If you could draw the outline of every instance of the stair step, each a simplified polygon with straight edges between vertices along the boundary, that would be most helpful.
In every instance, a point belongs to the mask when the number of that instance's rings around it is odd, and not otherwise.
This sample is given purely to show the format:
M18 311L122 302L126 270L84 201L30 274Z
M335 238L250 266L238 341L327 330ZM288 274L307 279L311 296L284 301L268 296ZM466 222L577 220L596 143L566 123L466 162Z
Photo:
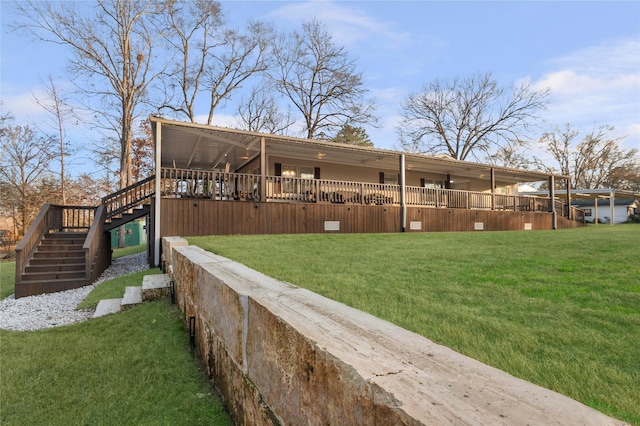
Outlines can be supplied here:
M27 272L22 274L22 281L49 281L64 280L81 279L85 278L85 273L84 269L79 271L56 271L34 272Z
M30 290L25 290L25 294L40 294L50 292L64 291L83 287L90 284L90 280L84 279L53 280L23 280L18 284L16 284L16 289L19 287Z
M122 300L121 305L122 309L126 309L134 306L138 304L142 303L142 286L127 286L125 289L125 293Z
M94 313L93 318L96 318L111 314L120 312L123 298L117 298L115 299L106 299L100 300L98 304Z
M51 272L60 272L81 271L85 270L85 263L65 263L61 264L55 263L57 264L47 264L33 265L31 264L25 268L25 273Z
M41 244L37 249L37 251L42 252L57 252L61 251L65 252L70 251L83 251L83 244Z
M158 299L164 296L169 294L169 286L170 278L168 274L156 274L154 275L147 275L143 277L142 288L142 299L145 301L150 301Z
M82 240L86 239L88 232L52 232L45 235L43 239L50 240L72 240L77 239Z
M30 266L36 266L55 265L53 266L61 265L80 264L84 265L84 255L82 258L78 257L50 257L32 258L29 263Z
M64 251L60 250L52 251L41 251L38 249L33 253L34 258L76 258L80 258L84 259L85 254L84 250L68 250Z
M46 237L41 241L41 245L56 246L74 245L78 245L82 246L87 238L72 238L74 239L68 238L63 239L47 238Z

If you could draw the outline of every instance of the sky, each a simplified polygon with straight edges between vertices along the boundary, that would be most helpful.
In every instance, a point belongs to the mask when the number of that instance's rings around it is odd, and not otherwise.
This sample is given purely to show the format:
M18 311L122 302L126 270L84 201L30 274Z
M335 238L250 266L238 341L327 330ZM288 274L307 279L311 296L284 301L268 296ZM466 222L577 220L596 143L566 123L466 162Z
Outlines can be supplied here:
M467 1L308 1L296 2L274 1L222 1L222 9L229 26L242 27L249 19L265 21L282 30L299 29L302 23L315 17L326 25L336 44L344 47L353 59L377 105L378 127L364 127L377 148L398 149L397 128L402 113L401 106L410 94L420 91L425 85L436 80L449 80L489 72L503 86L527 82L540 89L549 88L551 94L548 108L540 114L545 120L538 132L570 124L584 135L598 126L606 125L615 126L611 136L622 138L621 147L640 149L640 1ZM19 124L47 121L46 113L33 102L33 94L41 93L44 82L50 74L59 88L70 86L65 67L68 51L61 46L34 41L9 29L16 18L11 9L12 2L1 0L0 5L2 27L0 51L0 95L3 111L12 112ZM215 125L233 126L235 106L233 100L216 110ZM90 128L81 126L70 132L78 145L92 137Z

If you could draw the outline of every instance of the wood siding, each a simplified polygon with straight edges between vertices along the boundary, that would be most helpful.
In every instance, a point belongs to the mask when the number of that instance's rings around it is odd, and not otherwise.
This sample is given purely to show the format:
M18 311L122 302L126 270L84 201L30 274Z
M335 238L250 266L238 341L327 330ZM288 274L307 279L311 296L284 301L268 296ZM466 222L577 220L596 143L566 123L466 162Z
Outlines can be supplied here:
M237 202L201 199L167 199L161 199L161 236L200 236L209 235L327 233L335 232L346 233L372 233L401 232L401 208L397 206L353 205L322 203ZM544 212L495 211L416 207L408 207L407 212L406 232L417 232L474 231L480 222L485 231L524 230L527 223L532 230L552 229L552 214ZM577 227L579 223L558 216L558 228ZM325 231L325 221L340 221L340 231ZM419 229L411 230L410 222L420 223Z

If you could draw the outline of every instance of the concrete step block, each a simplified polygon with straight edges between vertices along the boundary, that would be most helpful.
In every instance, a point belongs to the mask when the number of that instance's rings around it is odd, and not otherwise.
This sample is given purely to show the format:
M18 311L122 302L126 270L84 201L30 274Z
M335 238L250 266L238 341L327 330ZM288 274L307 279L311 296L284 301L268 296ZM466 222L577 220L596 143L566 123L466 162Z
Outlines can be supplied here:
M125 288L125 293L122 299L121 305L122 309L126 309L142 303L142 286L129 286Z
M148 275L143 277L142 290L142 297L143 301L149 301L158 299L164 296L169 295L169 286L170 278L168 274L158 274L156 275Z
M115 299L106 299L100 300L98 304L94 313L93 318L96 318L111 314L120 312L121 308L122 297Z

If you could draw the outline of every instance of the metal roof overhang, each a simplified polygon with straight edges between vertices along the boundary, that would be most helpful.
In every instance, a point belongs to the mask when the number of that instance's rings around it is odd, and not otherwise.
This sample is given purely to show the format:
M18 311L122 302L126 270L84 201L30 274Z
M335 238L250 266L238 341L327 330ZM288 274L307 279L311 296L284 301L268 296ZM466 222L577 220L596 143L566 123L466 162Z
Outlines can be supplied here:
M640 192L615 189L571 189L571 199L599 199L622 198L633 198L640 199ZM548 191L535 191L524 193L524 195L533 195L537 196L542 195L548 195ZM555 194L557 198L566 199L566 190L557 190Z
M311 160L319 164L326 163L376 168L381 171L397 171L399 167L399 156L404 153L406 170L447 175L459 182L463 180L490 180L490 170L494 170L496 181L502 184L512 184L547 180L551 175L539 172L507 168L431 156L327 142L277 135L266 134L170 120L151 115L150 119L155 139L157 125L161 123L161 167L210 170L223 169L228 162L233 172L260 155L261 138L265 139L267 155L302 160ZM552 175L557 179L567 179L562 175Z

